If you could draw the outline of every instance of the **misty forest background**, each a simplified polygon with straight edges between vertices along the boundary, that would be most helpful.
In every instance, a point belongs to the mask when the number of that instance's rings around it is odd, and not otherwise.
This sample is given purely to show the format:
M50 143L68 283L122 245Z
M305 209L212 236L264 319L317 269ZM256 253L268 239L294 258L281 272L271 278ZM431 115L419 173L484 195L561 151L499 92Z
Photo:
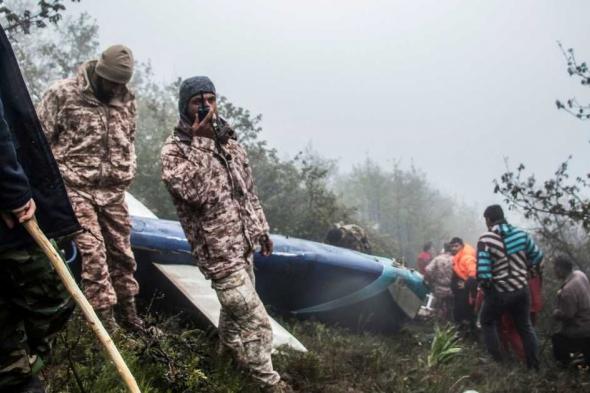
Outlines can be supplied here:
M395 151L392 152L393 165L385 166L368 158L360 161L348 174L338 171L338 162L324 157L310 146L302 146L301 152L294 157L286 159L264 141L261 114L254 114L222 95L219 99L220 113L235 127L241 142L247 149L261 200L273 233L318 241L322 241L331 225L338 222L357 223L368 230L374 254L407 260L412 265L424 242L433 240L437 248L453 236L460 236L473 242L484 228L478 211L462 202L435 189L421 170L411 165L407 168L395 160ZM172 83L163 83L157 80L148 59L136 59L137 67L132 83L138 105L138 120L136 138L136 150L138 158L138 173L130 191L161 218L175 219L175 210L160 178L159 154L164 141L171 133L178 119L177 96L180 78ZM45 29L32 27L27 35L21 30L11 31L12 42L34 102L38 102L46 88L57 80L73 76L81 63L97 57L102 49L99 45L99 27L90 15L83 13L76 17L68 17ZM14 9L26 9L32 2L14 2ZM338 143L353 143L353 141L334 141Z
M322 242L329 228L336 222L357 223L367 229L372 246L372 253L405 261L412 267L424 242L432 240L437 248L454 236L460 236L473 244L484 229L480 205L476 208L439 191L429 182L425 173L412 165L404 166L392 156L392 164L385 165L365 157L348 172L339 171L337 160L328 159L307 145L295 157L285 158L263 139L262 114L255 114L221 95L218 99L220 113L235 127L241 142L247 149L260 197L273 233ZM580 176L571 175L568 165L571 158L566 157L565 161L557 164L554 176L548 179L540 179L527 171L525 163L498 175L498 179L490 179L490 193L497 192L511 212L511 216L531 230L542 244L547 255L566 254L587 274L590 267L590 173ZM66 2L59 0L46 1L18 0L7 2L0 0L0 21L7 30L34 102L39 102L45 89L55 81L75 75L80 65L100 54L99 29L96 20L86 13L63 17ZM157 79L148 59L136 59L136 71L131 84L137 98L138 116L136 139L138 172L130 191L161 218L175 219L175 210L160 178L159 150L177 122L177 94L181 78L167 84ZM574 82L590 87L590 71L586 62L580 62L572 49L566 49L558 42L567 72ZM583 120L590 120L590 106L573 98L555 101L557 109ZM551 292L557 284L550 275L546 291ZM404 132L393 125L392 132ZM463 187L469 184L460 178L459 182ZM340 143L353 143L353 141L334 141Z

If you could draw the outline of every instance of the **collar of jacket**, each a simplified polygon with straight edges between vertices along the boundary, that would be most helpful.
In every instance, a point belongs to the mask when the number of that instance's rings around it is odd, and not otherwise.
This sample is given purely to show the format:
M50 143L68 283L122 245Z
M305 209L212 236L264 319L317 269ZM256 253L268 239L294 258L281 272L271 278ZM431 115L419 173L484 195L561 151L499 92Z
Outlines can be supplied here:
M212 152L217 153L216 144L214 139L205 137L192 136L191 131L191 126L187 124L184 120L180 119L179 122L174 131L176 138L181 142L188 145L192 145L200 149L207 150Z
M98 61L96 60L91 60L82 64L79 69L76 78L77 83L80 89L80 93L87 101L95 105L99 106L106 105L96 98L92 85L90 82L90 75L93 73ZM126 85L123 94L120 96L113 98L109 104L111 106L122 107L135 99L135 96Z
M491 231L496 233L500 235L504 235L508 233L512 230L512 226L505 221L504 220L492 226Z
M564 288L574 277L575 275L575 271L572 271L565 279L562 284L561 283L560 289Z

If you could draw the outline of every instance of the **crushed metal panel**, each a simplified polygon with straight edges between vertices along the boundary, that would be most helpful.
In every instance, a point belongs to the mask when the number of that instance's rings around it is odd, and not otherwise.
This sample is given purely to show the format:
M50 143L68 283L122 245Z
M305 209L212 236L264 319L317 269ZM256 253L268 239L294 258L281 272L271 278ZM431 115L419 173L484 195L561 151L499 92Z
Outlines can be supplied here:
M393 299L396 303L409 318L414 319L416 316L423 302L410 288L408 288L403 279L399 278L395 280L395 282L388 287L388 290L392 296Z
M211 286L210 281L206 279L196 266L186 265L179 265L161 264L153 263L173 285L180 290L187 299L217 328L218 324L221 307L215 291ZM295 350L307 353L307 349L292 335L272 318L270 318L273 332L273 348L277 348L285 345Z
M130 216L134 216L148 218L157 218L157 216L148 208L131 194L129 192L125 192L125 202L127 203Z

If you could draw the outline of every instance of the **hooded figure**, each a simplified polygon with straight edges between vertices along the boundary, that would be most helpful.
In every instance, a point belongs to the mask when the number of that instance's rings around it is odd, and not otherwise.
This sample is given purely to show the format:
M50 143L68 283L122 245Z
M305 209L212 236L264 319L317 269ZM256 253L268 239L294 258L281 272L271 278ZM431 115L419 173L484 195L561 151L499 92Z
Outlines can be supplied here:
M189 102L195 97L200 98L201 94L205 95L211 100L214 108L210 109L216 111L216 91L213 83L207 76L196 76L183 81L180 88L178 105L179 113L179 121L174 133L181 139L190 142L192 135L191 127L195 122L195 114L189 114ZM211 122L213 132L213 138L216 143L226 144L229 139L237 139L235 132L231 128L224 119L217 115ZM211 107L207 102L205 105Z
M191 78L185 79L182 83L180 88L178 106L180 119L188 124L192 124L194 120L187 114L187 107L190 99L195 96L201 93L211 93L216 96L216 90L212 81L207 76L196 76Z
M167 140L161 152L162 177L175 205L181 225L191 246L195 262L206 277L211 280L221 305L219 328L220 343L223 349L230 351L236 359L266 391L281 392L284 384L273 368L271 359L272 343L272 332L269 318L254 286L253 257L254 247L260 243L263 255L271 255L272 243L268 234L269 227L254 187L254 181L246 152L236 139L233 131L228 131L229 139L220 140L213 129L217 108L214 84L206 77L195 77L185 80L181 85L179 96L179 122L173 133ZM198 107L209 106L209 114L203 119L198 119ZM224 121L222 127L228 127Z

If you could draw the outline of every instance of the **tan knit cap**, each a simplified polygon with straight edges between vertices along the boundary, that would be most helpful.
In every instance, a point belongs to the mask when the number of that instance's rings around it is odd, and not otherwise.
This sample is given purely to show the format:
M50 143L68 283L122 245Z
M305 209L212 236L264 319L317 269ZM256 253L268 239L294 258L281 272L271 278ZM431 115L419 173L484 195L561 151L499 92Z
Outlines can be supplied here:
M132 51L124 45L113 45L105 50L101 55L95 69L96 74L103 78L116 83L126 84L131 78L133 74L134 61Z

